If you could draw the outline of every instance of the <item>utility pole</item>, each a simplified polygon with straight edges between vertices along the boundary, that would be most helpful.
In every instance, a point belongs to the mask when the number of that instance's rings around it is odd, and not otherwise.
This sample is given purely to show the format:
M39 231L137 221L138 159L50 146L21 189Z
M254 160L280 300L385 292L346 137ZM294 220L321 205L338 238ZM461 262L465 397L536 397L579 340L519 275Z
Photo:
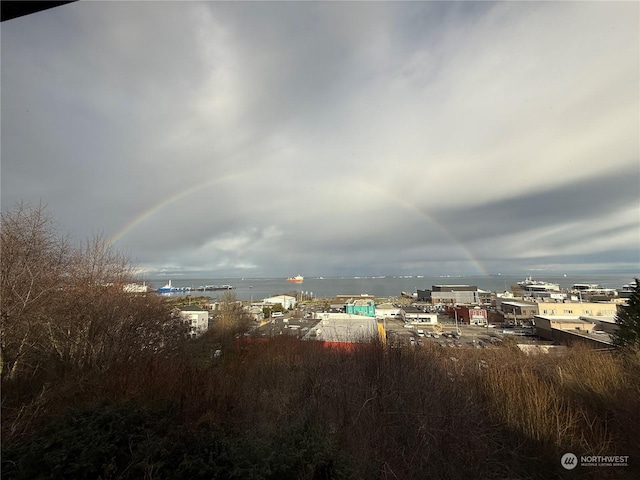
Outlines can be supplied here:
M454 305L454 314L455 318L456 332L457 334L461 334L460 333L458 326L458 321L457 310Z

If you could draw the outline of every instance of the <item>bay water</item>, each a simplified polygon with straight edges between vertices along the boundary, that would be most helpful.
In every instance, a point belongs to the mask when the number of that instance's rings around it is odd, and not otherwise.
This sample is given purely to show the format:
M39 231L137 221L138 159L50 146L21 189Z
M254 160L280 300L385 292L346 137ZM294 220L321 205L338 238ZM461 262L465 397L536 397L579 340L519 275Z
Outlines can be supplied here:
M171 278L174 287L189 287L193 289L209 285L230 285L235 288L231 291L239 301L259 301L265 298L282 294L302 293L317 298L332 298L338 295L354 295L368 294L381 298L399 297L403 291L412 294L418 290L431 289L433 285L475 285L481 290L498 292L509 290L512 285L526 278L522 276L502 275L480 276L419 276L347 277L305 277L302 284L289 283L283 278ZM569 288L576 283L598 284L603 287L620 289L623 285L628 284L639 275L627 274L586 274L548 275L532 275L533 280L545 281L559 284L560 288ZM174 296L207 296L213 299L222 298L227 291L204 291L178 292L167 295ZM153 290L168 284L168 278L157 278L146 282Z

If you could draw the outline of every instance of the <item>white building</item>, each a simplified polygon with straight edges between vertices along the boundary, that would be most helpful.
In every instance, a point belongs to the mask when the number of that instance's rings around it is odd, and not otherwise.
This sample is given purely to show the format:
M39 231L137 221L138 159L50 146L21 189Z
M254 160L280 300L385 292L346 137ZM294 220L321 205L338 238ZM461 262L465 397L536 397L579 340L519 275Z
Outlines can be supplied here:
M382 303L384 304L377 305L375 309L375 317L378 319L386 319L384 318L397 319L395 318L405 321L405 311L401 308L394 305L390 303Z
M271 297L263 299L263 303L268 305L272 305L281 304L285 310L295 307L296 303L296 298L292 296L286 295L279 295L277 296Z
M193 337L197 336L205 332L208 328L208 312L197 306L188 306L179 308L182 317L189 326L189 335Z
M124 292L129 293L146 293L150 290L149 289L145 282L141 285L137 283L128 283L130 284L125 284L123 287Z
M421 309L416 307L404 307L404 320L408 323L435 325L438 323L437 314L433 313L428 313Z

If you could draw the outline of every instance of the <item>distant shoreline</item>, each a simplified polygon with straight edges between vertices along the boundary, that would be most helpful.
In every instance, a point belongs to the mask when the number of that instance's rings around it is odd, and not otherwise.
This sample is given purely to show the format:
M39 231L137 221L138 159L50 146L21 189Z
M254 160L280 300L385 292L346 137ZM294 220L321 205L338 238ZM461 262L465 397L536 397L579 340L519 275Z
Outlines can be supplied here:
M526 277L511 275L446 277L425 275L419 276L350 277L306 277L302 284L293 284L286 281L286 278L187 278L171 277L172 285L179 287L197 287L201 285L226 284L233 286L232 290L205 292L193 292L214 298L221 298L224 294L231 293L239 300L255 301L272 296L292 292L302 292L306 295L316 298L333 298L339 295L354 295L367 294L382 298L396 298L401 296L401 292L414 293L419 289L431 289L432 285L451 284L462 284L475 285L481 290L492 292L509 291L512 286ZM564 276L532 275L535 280L551 281L558 284L562 288L568 288L577 283L596 283L608 288L620 289L623 285L628 284L639 275L621 274L582 274ZM170 278L167 276L160 279L146 280L148 287L156 290L166 284ZM184 296L186 292L175 292L170 296Z

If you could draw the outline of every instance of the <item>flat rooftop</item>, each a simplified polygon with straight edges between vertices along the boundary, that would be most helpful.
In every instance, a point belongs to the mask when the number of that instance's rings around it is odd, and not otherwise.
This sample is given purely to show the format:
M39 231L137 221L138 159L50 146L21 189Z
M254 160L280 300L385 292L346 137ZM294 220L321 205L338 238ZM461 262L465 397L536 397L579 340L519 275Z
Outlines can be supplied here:
M378 336L378 331L377 322L375 318L356 315L349 318L332 318L320 320L313 329L316 331L316 340L335 342L359 342L368 341Z
M614 317L605 317L589 316L581 315L580 318L587 321L592 322L598 323L599 322L610 323L615 324L616 322L616 318Z
M501 304L504 305L508 305L522 307L529 307L536 306L536 304L534 303L529 303L514 301L502 301Z
M562 323L594 323L585 319L575 315L573 316L566 316L544 315L535 315L534 318L538 318L548 320L551 322Z

